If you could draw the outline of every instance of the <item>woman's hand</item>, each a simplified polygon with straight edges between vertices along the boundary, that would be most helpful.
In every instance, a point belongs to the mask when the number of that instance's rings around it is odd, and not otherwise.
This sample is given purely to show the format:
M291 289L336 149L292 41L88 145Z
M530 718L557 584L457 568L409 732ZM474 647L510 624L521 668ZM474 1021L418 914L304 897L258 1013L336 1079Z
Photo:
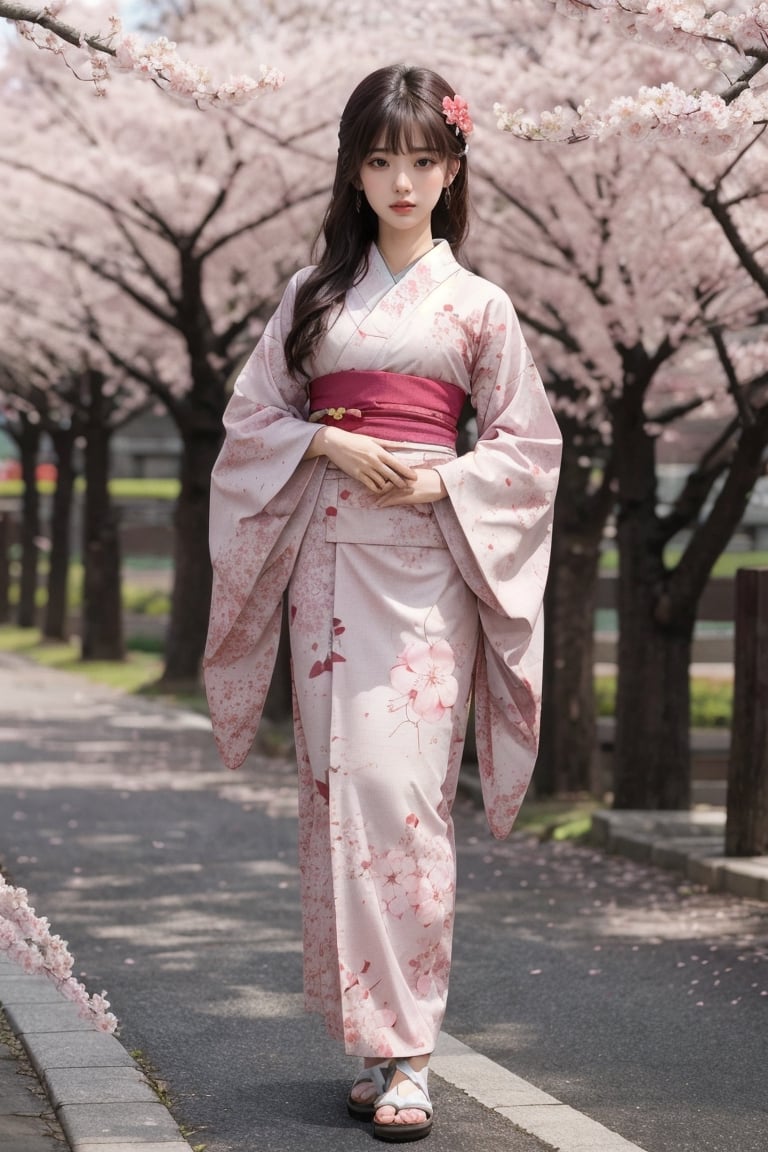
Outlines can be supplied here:
M349 477L360 482L371 491L378 493L393 492L410 487L417 479L418 473L386 449L399 446L397 442L382 440L337 428L322 426L314 436L305 454L304 459L325 455L335 465Z
M376 506L380 508L391 507L421 503L434 503L446 497L447 492L439 473L432 467L422 467L416 470L416 479L408 484L406 488L396 488L392 487L376 501Z

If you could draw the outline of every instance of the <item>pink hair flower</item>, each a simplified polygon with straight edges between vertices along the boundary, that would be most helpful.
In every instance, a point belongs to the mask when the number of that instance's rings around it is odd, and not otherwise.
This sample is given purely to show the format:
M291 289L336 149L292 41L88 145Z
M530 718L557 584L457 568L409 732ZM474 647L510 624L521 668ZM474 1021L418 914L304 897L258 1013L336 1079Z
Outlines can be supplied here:
M446 96L441 103L447 124L456 126L456 135L460 133L466 137L472 133L474 126L468 110L468 102L456 93L453 99Z

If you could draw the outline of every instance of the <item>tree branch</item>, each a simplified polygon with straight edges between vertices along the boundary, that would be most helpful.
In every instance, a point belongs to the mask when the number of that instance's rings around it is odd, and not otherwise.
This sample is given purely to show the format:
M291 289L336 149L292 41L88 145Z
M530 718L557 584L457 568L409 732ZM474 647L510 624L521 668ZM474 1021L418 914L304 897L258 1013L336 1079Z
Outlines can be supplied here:
M164 311L156 302L133 287L120 274L111 272L103 264L89 258L86 254L54 237L51 237L52 244L59 251L69 256L76 262L86 267L101 279L113 284L146 311L164 324L176 330L180 329L179 315ZM27 243L43 248L48 248L52 245L41 240L29 239Z
M671 578L669 586L673 603L677 599L682 600L688 596L691 588L700 593L703 588L716 561L731 539L734 527L742 519L755 483L762 473L765 449L768 442L768 406L758 413L754 424L748 428L742 428L725 480L705 520L696 527Z
M742 425L746 428L755 424L755 413L749 404L739 383L734 366L727 348L720 325L712 325L710 333L728 384L728 390L733 397Z
M199 253L199 258L201 262L229 242L276 218L283 212L312 200L319 196L327 194L328 190L327 184L312 189L293 200L284 199L272 209L260 216L218 237Z
M43 182L70 192L100 206L114 219L120 217L125 219L153 235L159 235L160 233L148 228L145 222L118 208L115 201L67 180L57 177L34 166L15 159L0 155L0 164L17 171L29 173ZM145 215L152 219L150 214L139 202L131 201L134 207L144 211Z
M76 28L60 21L53 16L45 8L36 10L23 5L0 2L0 17L15 22L24 22L38 25L51 32L62 40L76 47L82 47L86 45L93 50L115 57L117 52L102 36L84 34Z
M666 425L670 424L694 411L710 400L711 396L704 397L698 396L691 399L672 406L650 417L649 418L653 424Z

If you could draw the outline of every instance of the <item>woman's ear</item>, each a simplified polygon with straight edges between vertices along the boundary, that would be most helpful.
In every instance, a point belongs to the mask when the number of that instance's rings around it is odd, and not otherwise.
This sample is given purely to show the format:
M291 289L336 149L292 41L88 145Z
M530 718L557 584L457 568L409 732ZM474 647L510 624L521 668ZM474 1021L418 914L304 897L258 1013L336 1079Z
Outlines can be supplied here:
M449 187L455 178L460 168L460 158L451 157L448 162L444 183L444 187Z

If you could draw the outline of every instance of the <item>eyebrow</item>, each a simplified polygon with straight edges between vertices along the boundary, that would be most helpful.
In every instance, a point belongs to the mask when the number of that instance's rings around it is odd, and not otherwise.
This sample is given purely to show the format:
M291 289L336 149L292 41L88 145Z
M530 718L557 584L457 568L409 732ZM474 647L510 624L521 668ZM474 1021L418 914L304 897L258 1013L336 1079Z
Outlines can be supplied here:
M418 148L408 149L409 154L423 153L428 154L436 154L438 149L426 147L422 147ZM372 155L376 153L383 153L387 154L392 152L392 150L381 147L379 148L374 148L369 151L368 155ZM397 154L402 154L398 152Z

